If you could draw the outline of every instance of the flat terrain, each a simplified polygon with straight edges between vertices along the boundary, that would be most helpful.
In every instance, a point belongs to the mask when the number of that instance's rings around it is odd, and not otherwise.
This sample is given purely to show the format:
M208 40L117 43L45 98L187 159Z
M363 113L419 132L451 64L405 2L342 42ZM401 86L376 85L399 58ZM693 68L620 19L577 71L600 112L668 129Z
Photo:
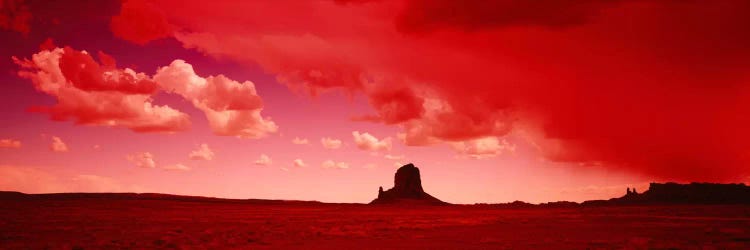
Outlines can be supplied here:
M0 249L111 249L130 248L134 249L155 248L226 249L301 248L305 249L412 248L504 249L508 248L561 249L634 249L647 248L716 249L750 249L750 206L672 206L616 207L542 208L507 209L471 206L450 206L410 208L387 206L314 204L262 204L152 200L127 200L80 199L76 200L48 200L0 201Z

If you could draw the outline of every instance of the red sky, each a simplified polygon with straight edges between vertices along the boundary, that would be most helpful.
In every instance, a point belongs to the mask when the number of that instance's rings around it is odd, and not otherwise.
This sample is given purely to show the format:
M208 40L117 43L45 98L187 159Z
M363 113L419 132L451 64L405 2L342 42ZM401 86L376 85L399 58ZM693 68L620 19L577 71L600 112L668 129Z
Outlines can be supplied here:
M335 0L303 1L187 1L157 0L97 1L93 3L2 0L0 4L0 58L3 117L0 122L0 189L28 192L153 192L224 197L318 200L333 202L368 202L376 196L378 185L389 189L397 165L412 162L421 169L425 190L446 201L457 203L601 199L623 194L626 186L644 190L650 181L750 182L750 84L750 4L746 1L616 1L420 1Z

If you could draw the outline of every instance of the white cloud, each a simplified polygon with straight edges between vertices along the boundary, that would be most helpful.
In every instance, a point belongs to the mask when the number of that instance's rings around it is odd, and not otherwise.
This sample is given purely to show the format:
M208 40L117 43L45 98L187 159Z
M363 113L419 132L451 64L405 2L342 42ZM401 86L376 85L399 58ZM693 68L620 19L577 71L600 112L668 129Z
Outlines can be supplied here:
M345 169L349 168L349 165L347 163L343 162L335 162L332 160L327 160L322 163L322 167L325 168L330 168Z
M324 148L331 149L337 149L341 147L342 145L342 141L337 139L334 139L327 137L321 139L321 144L322 144Z
M295 137L292 141L293 144L300 145L305 145L309 144L309 143L308 139L304 138L304 139L297 137Z
M132 154L127 156L128 161L133 162L136 166L140 167L149 168L155 168L156 166L155 159L154 161L154 156L149 152L140 152L138 153Z
M183 131L189 128L190 124L189 116L168 106L153 105L153 96L156 92L157 88L148 75L136 72L128 68L122 69L102 67L94 61L89 53L68 48L56 48L52 50L43 50L33 55L31 60L12 58L22 69L17 72L19 76L30 80L37 90L55 98L55 105L43 109L54 120L71 120L78 124L113 127L125 127L137 132L174 132ZM64 74L61 65L64 57L69 64L83 66L64 69L69 74ZM66 75L75 77L66 78Z
M50 146L50 149L54 152L65 152L69 151L68 147L60 138L56 136L52 136L52 142Z
M258 160L255 161L255 164L258 165L267 166L272 164L272 161L270 157L265 154L261 154Z
M0 148L20 148L21 146L21 142L17 140L9 139L1 139L0 142Z
M168 170L185 171L191 170L189 169L191 168L183 164L179 163L178 164L168 165L163 167L163 169Z
M306 164L300 159L295 159L293 162L294 166L297 167L306 167Z
M406 157L403 155L394 155L386 154L385 156L384 154L384 158L391 160L398 160L403 159Z
M211 160L213 159L215 155L214 153L207 144L201 144L198 149L197 149L193 151L189 154L189 158L192 160Z
M262 117L263 103L255 88L254 83L249 81L239 82L228 78L222 75L203 77L197 75L191 65L182 60L175 60L168 66L159 68L153 78L161 87L168 92L177 94L192 102L195 107L204 112L211 128L216 135L233 136L244 138L260 138L276 132L279 128L269 117Z
M358 148L365 150L372 151L390 151L392 148L392 140L389 136L381 140L368 133L360 133L359 131L355 131L351 133Z
M503 151L515 152L516 145L508 143L504 138L501 142L496 136L491 136L460 142L450 143L451 147L460 154L478 159L492 157L499 155Z

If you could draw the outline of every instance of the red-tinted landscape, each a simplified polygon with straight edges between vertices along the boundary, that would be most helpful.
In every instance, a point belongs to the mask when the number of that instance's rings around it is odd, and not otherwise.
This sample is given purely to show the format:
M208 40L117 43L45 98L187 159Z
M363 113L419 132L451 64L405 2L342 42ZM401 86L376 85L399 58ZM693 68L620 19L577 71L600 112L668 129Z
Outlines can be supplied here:
M4 201L0 207L0 248L7 249L142 249L146 248L187 249L197 248L220 249L286 249L350 249L354 248L377 249L451 248L456 249L685 249L747 249L750 245L750 206L693 205L557 208L496 208L477 206L387 206L324 204L260 204L237 202L204 202L157 200L79 199L75 200Z
M160 248L171 249L194 248L224 249L228 248L315 249L451 248L458 249L592 249L676 249L690 248L711 249L742 249L750 247L750 188L744 185L698 184L653 184L644 194L628 189L625 196L604 201L570 202L555 202L535 205L519 201L502 204L453 205L441 201L425 192L421 185L420 172L414 165L408 164L398 169L394 178L394 187L385 191L381 188L376 199L369 204L336 204L311 201L247 200L153 194L115 193L79 193L30 195L16 192L0 193L3 203L0 207L0 248L103 248Z
M285 248L616 249L750 249L750 155L750 0L269 0L108 0L86 1L0 0L0 249L227 249Z

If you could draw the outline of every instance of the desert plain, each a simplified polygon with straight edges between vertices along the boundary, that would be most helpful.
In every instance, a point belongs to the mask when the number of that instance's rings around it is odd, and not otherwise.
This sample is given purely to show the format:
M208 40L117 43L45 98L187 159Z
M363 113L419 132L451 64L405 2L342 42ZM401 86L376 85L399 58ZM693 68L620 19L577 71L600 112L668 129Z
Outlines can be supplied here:
M114 199L63 199L5 200L0 202L0 249L416 249L453 249L750 249L750 206L740 205L593 206L581 206L562 208L529 207L525 208L473 205L447 205L441 206L336 204L293 202L253 202Z

